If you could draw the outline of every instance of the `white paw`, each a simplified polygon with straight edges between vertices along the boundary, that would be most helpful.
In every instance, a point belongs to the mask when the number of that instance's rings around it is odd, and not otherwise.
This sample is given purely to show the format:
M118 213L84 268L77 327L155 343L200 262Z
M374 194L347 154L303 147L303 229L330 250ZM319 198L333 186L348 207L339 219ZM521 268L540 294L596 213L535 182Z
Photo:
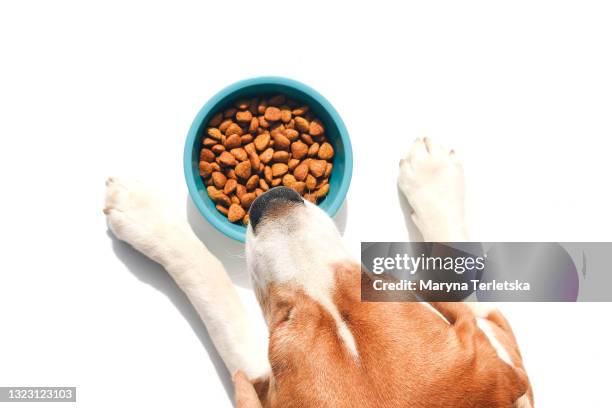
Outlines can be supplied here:
M467 240L467 236L464 218L464 184L463 169L454 152L432 143L428 138L416 140L406 158L401 160L398 181L399 188L406 197L414 212L412 216L413 220L421 232L425 241L442 242L463 241Z
M167 205L163 199L153 194L140 183L125 181L111 176L106 182L106 193L105 204L103 212L106 214L108 226L117 238L130 244L147 255L154 251L160 234L164 234L170 228Z

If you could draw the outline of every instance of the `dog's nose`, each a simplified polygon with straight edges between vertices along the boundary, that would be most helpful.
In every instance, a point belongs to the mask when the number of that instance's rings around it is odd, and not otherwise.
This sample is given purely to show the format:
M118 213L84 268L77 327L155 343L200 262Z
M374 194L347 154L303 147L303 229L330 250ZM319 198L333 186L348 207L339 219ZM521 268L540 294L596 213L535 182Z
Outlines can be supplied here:
M289 203L295 203L304 204L303 200L299 194L294 190L283 186L279 186L269 190L255 199L250 208L249 215L249 221L254 231L264 216L272 210L280 208Z

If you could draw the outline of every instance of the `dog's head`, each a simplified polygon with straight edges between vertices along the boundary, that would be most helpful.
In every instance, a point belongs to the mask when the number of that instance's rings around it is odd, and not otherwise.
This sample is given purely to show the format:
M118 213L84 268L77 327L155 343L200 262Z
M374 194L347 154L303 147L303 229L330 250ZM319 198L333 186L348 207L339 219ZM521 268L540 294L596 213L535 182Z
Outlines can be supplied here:
M464 359L463 350L443 344L454 344L454 334L447 338L448 323L417 302L382 302L378 303L360 302L360 265L351 259L332 220L320 208L304 200L293 190L279 186L258 197L251 206L246 248L247 264L259 302L269 327L269 360L272 371L269 377L255 382L259 398L267 402L263 406L331 406L335 407L380 406L381 401L393 401L390 406L409 406L416 399L431 400L431 406L442 406L442 402L463 400L477 390L485 406L507 406L506 401L514 401L525 392L526 386L510 373L504 372L502 377L511 379L514 383L501 387L503 393L495 394L488 391L504 370L512 370L512 366L502 363L484 335L478 338L480 362L494 371L474 370L473 359ZM462 382L469 378L465 387L449 387L454 393L439 392L445 385ZM420 375L423 384L415 388L411 378ZM457 365L456 377L446 368ZM370 384L384 384L382 388L373 389ZM430 358L434 349L438 350L434 359ZM432 338L439 343L432 347Z
M350 261L350 257L344 247L339 233L331 218L317 206L305 200L291 188L277 187L258 197L253 203L250 210L250 221L247 233L246 251L247 265L258 298L266 315L271 288L285 288L300 291L325 306L329 306L335 283L336 266Z
M257 289L262 290L270 283L276 284L293 282L316 295L321 295L321 291L327 291L331 283L332 265L350 259L342 244L341 237L335 225L329 216L317 206L305 200L291 188L279 187L270 190L256 199L251 206L246 248L247 262L250 274Z
M272 379L282 382L283 372L295 372L293 365L300 364L300 372L307 372L310 350L329 350L330 355L337 355L343 359L357 359L355 340L345 321L339 301L339 293L348 292L344 283L349 281L347 272L359 270L358 264L352 261L332 220L325 212L315 205L302 199L294 190L284 187L276 187L258 197L251 206L246 246L247 265L257 297L270 330L270 361L273 371ZM334 363L327 358L316 363L320 367Z

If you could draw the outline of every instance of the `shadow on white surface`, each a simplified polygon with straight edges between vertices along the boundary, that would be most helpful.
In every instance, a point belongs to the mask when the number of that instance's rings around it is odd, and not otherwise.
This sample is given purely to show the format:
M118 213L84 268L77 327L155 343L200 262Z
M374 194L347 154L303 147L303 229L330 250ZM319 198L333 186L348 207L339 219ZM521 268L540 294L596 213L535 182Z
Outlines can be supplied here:
M348 214L348 207L347 200L345 200L342 205L341 207L333 218L333 220L341 235L344 236L345 230L346 230L346 226Z
M238 241L231 239L220 232L203 217L193 203L189 195L187 195L186 206L187 219L192 229L198 238L205 244L209 251L221 261L233 283L245 288L251 288L251 286L246 269L246 261L244 248L244 244Z
M209 335L202 321L188 299L161 265L149 259L137 251L128 244L117 239L108 229L107 234L112 242L112 248L115 255L135 277L166 295L187 321L206 350L229 399L233 402L233 386L230 376ZM187 219L193 230L198 237L208 248L211 252L221 260L234 284L247 288L252 288L246 272L246 266L243 243L230 239L211 226L201 215L187 195ZM334 218L335 223L342 235L345 231L348 212L346 200Z
M162 266L149 259L124 242L117 239L111 232L107 230L107 235L111 238L113 251L117 257L127 268L131 273L141 281L150 285L167 296L189 324L196 335L206 350L219 378L222 382L229 399L233 402L233 385L229 373L217 351L202 321L186 296L180 289Z
M415 224L411 217L413 210L408 201L398 186L397 190L398 198L403 215L405 224L408 231L409 240L412 242L423 242L423 237L417 226Z
M221 261L225 268L233 283L242 287L251 289L251 285L246 268L246 261L244 248L244 244L228 237L223 234L206 221L192 201L189 195L187 195L186 204L187 219L192 229L196 235L217 258ZM343 236L346 227L348 212L347 201L345 200L343 204L335 216L334 221L339 231Z

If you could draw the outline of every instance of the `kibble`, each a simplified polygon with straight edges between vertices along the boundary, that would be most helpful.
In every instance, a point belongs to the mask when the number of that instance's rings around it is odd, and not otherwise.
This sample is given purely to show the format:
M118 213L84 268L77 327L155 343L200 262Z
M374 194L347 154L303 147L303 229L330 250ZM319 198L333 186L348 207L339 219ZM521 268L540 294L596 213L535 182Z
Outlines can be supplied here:
M247 225L249 220L248 211L255 198L274 187L282 185L293 189L307 200L316 203L325 198L330 189L329 180L333 167L334 149L327 139L323 123L311 113L309 107L290 100L283 94L268 97L237 100L224 110L215 113L210 120L203 138L200 154L199 171L207 187L207 193L214 203L217 210L232 222Z

